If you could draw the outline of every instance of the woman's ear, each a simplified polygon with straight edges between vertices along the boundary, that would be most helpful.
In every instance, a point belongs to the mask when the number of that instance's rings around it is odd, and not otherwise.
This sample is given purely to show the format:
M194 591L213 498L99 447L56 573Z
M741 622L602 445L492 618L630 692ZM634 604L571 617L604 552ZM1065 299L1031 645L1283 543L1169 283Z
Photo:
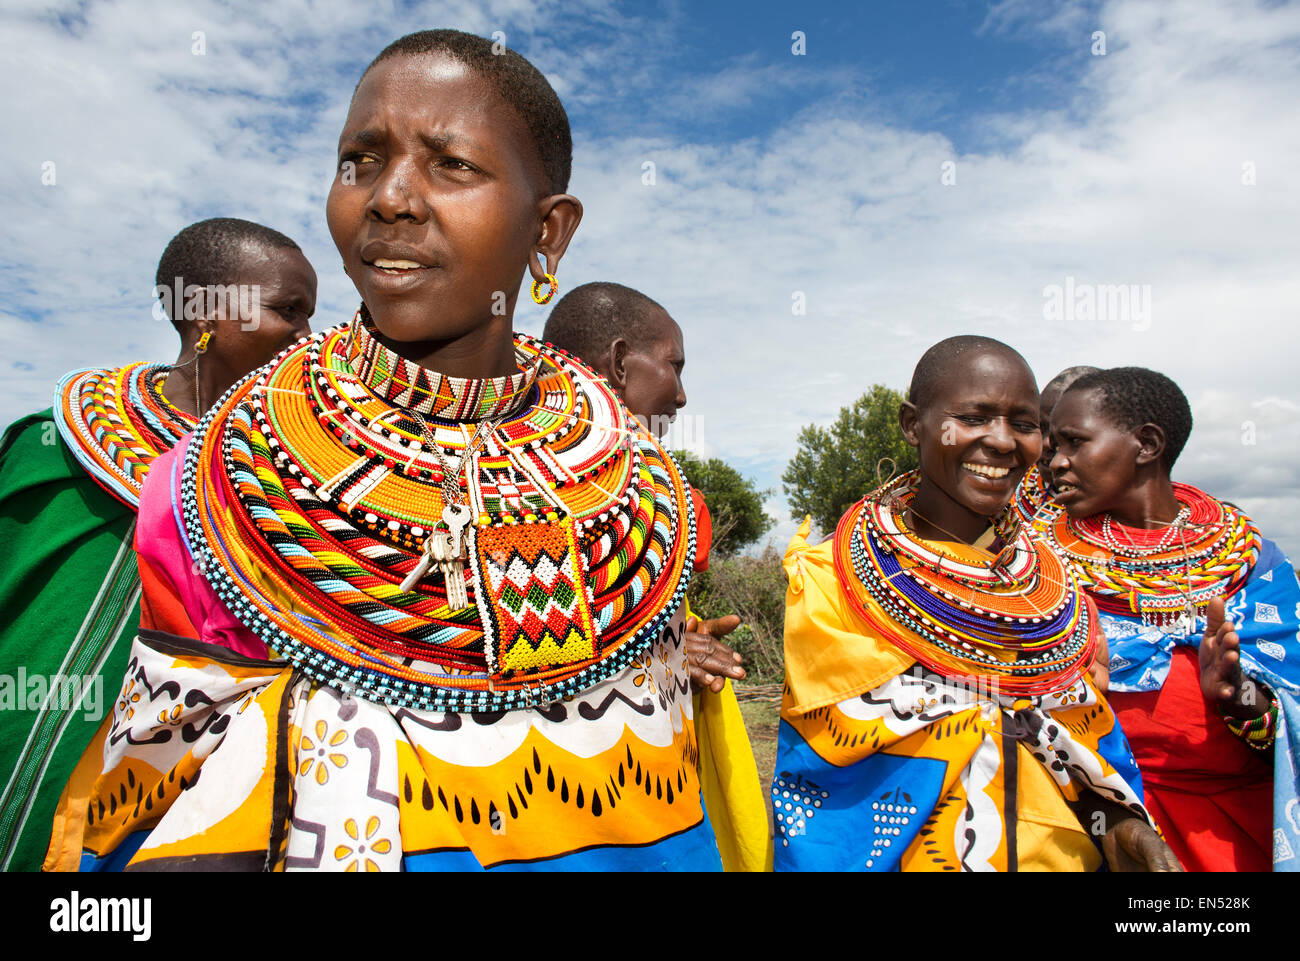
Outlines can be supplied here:
M193 324L195 335L195 342L200 341L204 335L212 335L208 337L209 343L216 337L219 326L216 312L212 311L205 315L194 319Z
M1161 461L1167 445L1165 434L1161 427L1153 423L1146 423L1133 432L1138 444L1136 464L1142 466Z
M627 384L626 357L628 353L628 344L626 340L620 337L614 339L606 350L604 358L605 375L610 384L621 397L626 389Z
M539 205L541 228L538 239L529 255L529 270L536 282L545 284L545 274L555 275L560 262L582 218L583 212L582 204L576 197L566 194L556 194L544 198ZM546 262L544 270L540 262L543 256Z
M898 420L901 432L909 445L915 447L919 447L918 423L920 417L919 412L914 404L909 401L904 401L900 406L898 414Z

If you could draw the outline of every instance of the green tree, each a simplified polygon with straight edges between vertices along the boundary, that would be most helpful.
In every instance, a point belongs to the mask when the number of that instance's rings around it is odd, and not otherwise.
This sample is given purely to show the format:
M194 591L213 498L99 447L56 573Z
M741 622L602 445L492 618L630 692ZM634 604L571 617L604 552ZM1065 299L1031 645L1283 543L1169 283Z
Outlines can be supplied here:
M878 480L877 466L883 458L892 458L895 473L910 470L917 466L916 452L905 441L898 426L898 410L905 397L900 393L877 383L852 405L842 408L835 422L829 429L814 425L806 426L800 431L796 453L782 475L783 486L796 521L809 514L822 533L831 532L846 510L891 474L891 464L882 463Z
M685 451L676 451L674 456L688 481L704 498L712 520L713 538L710 556L729 556L756 542L773 526L774 522L763 510L763 502L769 492L757 490L752 482L719 458L702 460Z

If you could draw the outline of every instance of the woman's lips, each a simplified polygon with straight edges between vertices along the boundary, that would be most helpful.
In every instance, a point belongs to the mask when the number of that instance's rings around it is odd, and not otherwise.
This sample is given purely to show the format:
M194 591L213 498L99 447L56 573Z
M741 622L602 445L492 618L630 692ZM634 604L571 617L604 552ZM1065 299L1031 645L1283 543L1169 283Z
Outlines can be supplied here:
M1051 496L1057 503L1064 504L1071 502L1080 498L1082 493L1077 486L1067 483L1058 482L1053 485Z
M417 285L429 277L436 267L421 264L407 260L391 260L382 258L371 262L364 261L368 286L380 292L394 292L403 291Z

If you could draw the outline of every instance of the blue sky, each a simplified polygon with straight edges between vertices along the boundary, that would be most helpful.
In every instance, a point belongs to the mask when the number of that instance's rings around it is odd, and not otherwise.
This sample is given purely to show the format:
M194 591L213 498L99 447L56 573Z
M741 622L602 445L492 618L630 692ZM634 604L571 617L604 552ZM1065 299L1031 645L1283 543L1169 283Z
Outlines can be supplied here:
M1174 476L1241 504L1294 556L1300 553L1300 399L1292 334L1300 307L1300 186L1293 167L1300 152L1300 6L1250 0L1080 2L1031 0L841 3L620 3L496 0L428 4L12 2L0 14L1 119L13 154L0 171L0 364L9 376L0 421L47 405L54 381L69 368L175 357L174 333L150 317L153 270L168 238L191 221L222 214L262 221L298 239L321 276L317 328L346 320L357 302L324 227L324 200L346 103L360 70L388 41L417 28L449 25L487 36L497 29L549 77L568 108L576 135L573 186L587 213L559 273L563 290L594 279L625 282L664 303L686 330L688 412L703 419L705 445L771 490L778 543L794 529L778 481L801 425L826 422L876 381L902 388L923 349L951 333L987 333L1017 346L1043 382L1064 366L1138 364L1169 372L1192 399L1197 428ZM1146 292L1148 310L1087 320L1047 317L1048 290L1069 284ZM546 311L528 305L516 317L521 330L539 331ZM56 185L40 183L44 162L56 163ZM806 55L792 55L793 31L805 33ZM1105 32L1106 54L1094 55L1093 32ZM656 164L656 184L641 182L645 162ZM193 32L204 32L205 53L193 53ZM796 294L807 300L806 315L791 314Z

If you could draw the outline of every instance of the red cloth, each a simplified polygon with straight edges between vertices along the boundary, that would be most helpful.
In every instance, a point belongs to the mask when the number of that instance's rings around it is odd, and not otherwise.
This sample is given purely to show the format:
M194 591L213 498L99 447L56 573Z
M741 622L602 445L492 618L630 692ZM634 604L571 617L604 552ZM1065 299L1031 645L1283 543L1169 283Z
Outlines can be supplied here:
M1206 703L1200 688L1197 650L1184 646L1175 647L1168 679L1159 691L1136 693L1110 692L1107 697L1131 745L1144 781L1147 807L1185 868L1190 871L1270 871L1273 800L1271 757L1256 754L1229 732L1217 710Z
M712 534L711 515L702 495L693 487L688 487L694 507L696 519L696 554L694 562L694 572L706 571L708 567L708 556L711 546Z

